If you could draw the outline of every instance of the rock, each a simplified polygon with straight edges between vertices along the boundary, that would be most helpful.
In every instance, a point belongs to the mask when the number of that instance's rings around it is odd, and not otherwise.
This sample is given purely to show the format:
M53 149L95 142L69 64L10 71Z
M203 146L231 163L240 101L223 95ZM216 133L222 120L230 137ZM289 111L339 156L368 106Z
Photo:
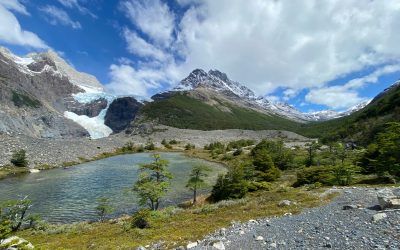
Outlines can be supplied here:
M239 233L240 235L244 235L246 233L242 230L240 230Z
M34 249L34 247L31 243L24 239L17 236L13 236L1 241L0 248L1 249L11 250L26 249Z
M191 249L197 246L199 244L196 242L189 242L186 247L187 249Z
M277 243L274 242L270 244L270 247L273 248L277 248Z
M256 220L252 219L251 218L248 222L252 224L258 224L258 222Z
M219 235L221 236L225 236L226 234L227 229L225 228L221 228L219 231Z
M343 206L343 210L349 210L356 209L359 207L356 205L350 204L352 205L345 205Z
M214 242L212 245L213 248L219 250L225 250L225 247L222 241L216 241L218 242Z
M127 128L130 124L135 118L138 111L143 105L132 97L120 97L122 98L115 99L110 105L107 111L105 118L105 124L109 127L116 133L120 132Z
M291 206L292 204L292 202L288 200L283 200L279 202L278 206L280 207Z
M146 248L142 246L140 246L135 249L137 250L146 250Z
M185 250L185 247L181 246L180 246L175 249L176 250Z
M377 222L383 219L387 218L387 214L385 213L378 213L374 215L373 214L372 220L373 222Z
M255 240L258 241L262 241L265 239L261 236L257 236L256 238L255 236Z
M398 194L398 190L383 189L383 190L378 191L377 196L379 204L382 210L388 208L396 209L400 209L400 195Z
M30 169L29 172L32 173L38 173L41 171L38 169Z
M332 248L332 247L331 243L328 243L323 246L327 248Z

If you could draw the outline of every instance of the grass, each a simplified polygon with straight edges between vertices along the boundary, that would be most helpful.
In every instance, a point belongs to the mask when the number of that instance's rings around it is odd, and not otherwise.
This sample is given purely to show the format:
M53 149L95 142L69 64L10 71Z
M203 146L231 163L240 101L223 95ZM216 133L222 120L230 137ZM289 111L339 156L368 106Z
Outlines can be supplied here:
M170 248L185 244L189 241L194 241L222 227L228 227L232 221L246 221L263 217L278 216L288 213L299 213L304 209L321 205L329 201L334 195L322 199L318 197L318 192L310 192L303 189L289 189L284 192L278 191L271 191L252 193L245 199L230 201L224 201L214 204L207 204L187 209L168 208L153 214L150 219L151 229L131 229L128 217L118 223L112 222L86 224L82 223L73 225L61 225L59 230L49 229L42 231L26 230L17 234L30 241L36 246L46 249L86 249L90 248L103 249L131 249L141 245L146 245L162 241L162 248ZM297 205L283 208L276 206L283 199L296 201Z
M0 179L1 179L12 176L29 173L29 169L25 167L16 167L11 165L7 165L5 166L0 168Z
M26 106L32 108L39 108L41 105L41 103L37 100L26 95L12 91L12 100L15 106L20 107Z

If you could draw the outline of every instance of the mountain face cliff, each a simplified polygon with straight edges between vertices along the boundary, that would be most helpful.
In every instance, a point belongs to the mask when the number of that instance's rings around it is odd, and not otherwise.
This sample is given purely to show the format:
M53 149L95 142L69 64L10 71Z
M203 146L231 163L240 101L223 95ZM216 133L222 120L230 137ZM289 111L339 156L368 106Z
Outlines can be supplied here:
M74 114L78 117L83 116L90 118L98 116L108 105L107 99L102 99L103 87L95 77L75 70L53 51L28 55L24 57L20 57L13 54L5 48L0 48L0 133L17 134L22 134L34 137L73 137L90 136L90 132L74 120L69 119L68 114Z

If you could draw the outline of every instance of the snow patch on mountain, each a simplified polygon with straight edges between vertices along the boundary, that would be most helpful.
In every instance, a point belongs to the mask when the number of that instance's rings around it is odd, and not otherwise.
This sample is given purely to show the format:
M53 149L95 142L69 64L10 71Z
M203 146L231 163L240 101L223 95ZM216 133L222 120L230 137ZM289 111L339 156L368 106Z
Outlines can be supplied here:
M369 102L364 102L344 112L338 112L330 110L325 110L317 112L307 113L303 113L287 103L283 102L273 102L264 97L257 96L253 91L237 82L230 80L225 73L223 73L217 70L211 70L207 72L201 69L195 69L172 90L175 91L189 91L201 87L205 87L229 96L233 95L241 98L245 101L267 111L293 120L302 121L319 121L332 119L348 115L366 106Z

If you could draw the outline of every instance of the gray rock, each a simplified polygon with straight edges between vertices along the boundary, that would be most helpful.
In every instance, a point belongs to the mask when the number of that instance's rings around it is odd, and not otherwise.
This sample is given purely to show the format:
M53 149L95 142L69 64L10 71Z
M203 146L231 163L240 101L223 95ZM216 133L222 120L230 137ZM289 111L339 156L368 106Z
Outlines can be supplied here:
M398 192L390 189L385 189L378 191L377 196L379 204L382 210L383 209L389 208L396 209L400 209L400 195L398 195L394 192Z
M219 250L225 250L225 246L222 241L216 241L218 242L214 242L212 245L213 248Z
M292 204L292 202L288 200L283 200L279 202L278 206L280 207L291 206Z
M356 209L359 207L356 205L350 204L352 205L345 205L343 206L343 210L349 210Z
M17 236L14 236L10 237L1 241L0 245L0 249L12 250L25 249L34 249L34 247L31 243L24 239Z
M186 247L187 249L191 249L196 247L198 244L197 242L189 242Z
M255 239L257 241L264 241L264 238L261 236L256 236Z
M378 213L374 215L373 214L372 220L373 222L377 222L383 219L387 218L387 214L385 213Z

